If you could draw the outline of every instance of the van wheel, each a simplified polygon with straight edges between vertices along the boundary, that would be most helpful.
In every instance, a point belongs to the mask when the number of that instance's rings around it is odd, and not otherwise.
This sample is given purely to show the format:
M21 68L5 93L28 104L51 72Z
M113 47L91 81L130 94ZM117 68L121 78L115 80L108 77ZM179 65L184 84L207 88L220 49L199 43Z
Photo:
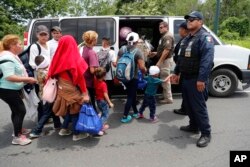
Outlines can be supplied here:
M218 97L224 97L232 95L234 93L238 86L238 79L235 73L232 71L228 69L219 69L217 70L212 72L212 73L209 80L209 91L210 95Z

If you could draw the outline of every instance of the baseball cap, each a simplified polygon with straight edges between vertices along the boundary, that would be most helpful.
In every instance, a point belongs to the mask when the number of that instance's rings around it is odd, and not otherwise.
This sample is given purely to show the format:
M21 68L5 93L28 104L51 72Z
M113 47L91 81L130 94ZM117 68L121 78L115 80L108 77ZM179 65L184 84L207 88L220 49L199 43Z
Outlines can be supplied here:
M185 19L188 19L190 17L195 18L199 18L197 19L203 20L203 14L202 13L197 11L194 11L189 14L184 16Z
M43 25L39 25L36 30L37 33L39 34L44 33L49 34L48 28L47 27Z
M161 73L160 72L160 70L158 66L151 66L149 70L149 75L153 75Z
M134 43L138 41L139 40L139 36L138 33L132 32L131 32L127 35L126 40L127 42L128 40L128 42L133 44Z
M61 32L62 31L60 27L56 26L53 26L51 29L51 31L56 31Z
M187 25L186 21L185 21L181 23L179 27L180 28L182 28L186 30L188 29L187 26Z

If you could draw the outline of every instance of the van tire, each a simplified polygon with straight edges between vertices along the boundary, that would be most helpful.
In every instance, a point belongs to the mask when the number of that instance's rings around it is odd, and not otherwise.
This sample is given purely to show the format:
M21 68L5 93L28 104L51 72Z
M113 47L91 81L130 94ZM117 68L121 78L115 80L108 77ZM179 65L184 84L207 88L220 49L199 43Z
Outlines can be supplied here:
M238 86L238 79L235 73L232 71L228 69L218 69L214 71L213 71L209 79L209 93L211 96L220 97L226 97L231 95L234 93Z

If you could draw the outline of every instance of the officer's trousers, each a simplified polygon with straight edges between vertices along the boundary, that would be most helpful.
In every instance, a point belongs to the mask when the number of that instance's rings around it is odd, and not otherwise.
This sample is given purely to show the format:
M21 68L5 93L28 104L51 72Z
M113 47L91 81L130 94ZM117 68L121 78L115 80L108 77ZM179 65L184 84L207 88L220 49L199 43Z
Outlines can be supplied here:
M173 62L173 58L167 58L160 66L160 78L163 80L170 75L171 65L172 67ZM165 100L172 100L173 98L172 99L171 85L170 81L166 81L168 82L163 82L162 84L163 92L163 96Z
M208 92L207 83L205 89L202 93L197 90L197 79L187 79L183 78L182 86L184 107L186 110L190 119L190 123L189 121L190 126L194 128L198 128L201 132L201 134L210 135L211 131L211 128L209 123L209 119L206 102L208 98Z

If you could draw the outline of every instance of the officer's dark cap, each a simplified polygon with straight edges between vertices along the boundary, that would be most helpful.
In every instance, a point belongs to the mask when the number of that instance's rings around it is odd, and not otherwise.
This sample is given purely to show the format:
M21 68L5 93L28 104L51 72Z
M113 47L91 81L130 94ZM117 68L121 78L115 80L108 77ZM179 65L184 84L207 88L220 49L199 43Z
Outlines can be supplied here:
M197 19L203 20L203 14L202 13L197 11L194 11L189 14L184 16L186 17L183 18L188 19L190 17L195 18L199 18Z
M180 28L182 28L186 30L188 29L187 26L187 25L186 21L185 21L181 23L179 27Z

